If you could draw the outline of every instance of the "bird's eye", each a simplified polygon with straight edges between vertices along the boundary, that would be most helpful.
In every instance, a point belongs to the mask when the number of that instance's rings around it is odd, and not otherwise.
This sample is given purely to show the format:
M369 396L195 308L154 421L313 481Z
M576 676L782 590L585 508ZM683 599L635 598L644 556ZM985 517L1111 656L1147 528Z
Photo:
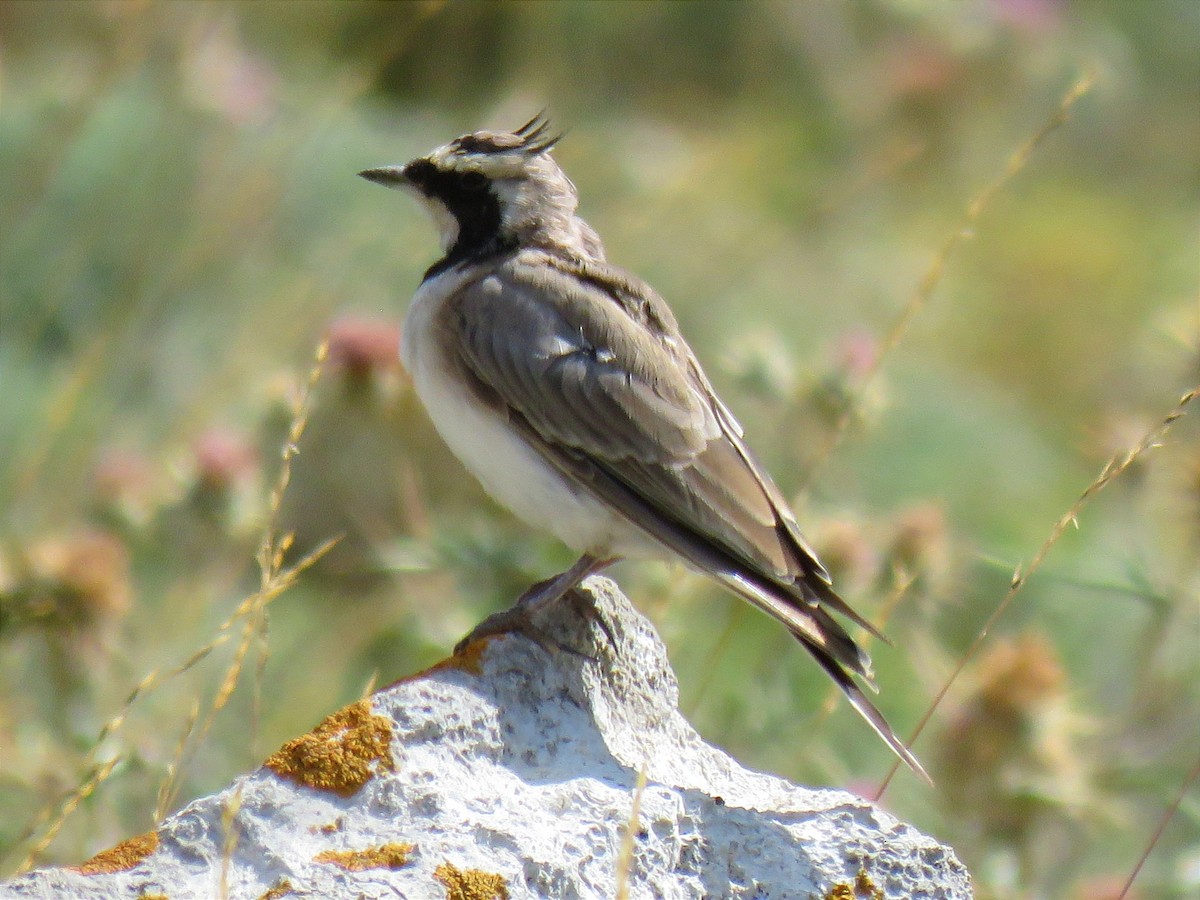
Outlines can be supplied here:
M486 186L488 180L486 176L480 172L472 171L464 174L461 179L461 183L464 188L472 191L479 190Z

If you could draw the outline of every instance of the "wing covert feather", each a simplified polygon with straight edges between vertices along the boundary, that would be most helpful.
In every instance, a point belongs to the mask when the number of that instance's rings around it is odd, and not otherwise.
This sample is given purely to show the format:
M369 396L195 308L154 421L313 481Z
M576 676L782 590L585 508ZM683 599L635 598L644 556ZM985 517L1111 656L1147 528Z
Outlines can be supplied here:
M634 496L640 508L634 521L661 540L656 532L686 530L703 540L716 542L751 573L772 583L795 606L822 604L879 634L828 587L828 575L798 531L781 493L742 440L742 429L712 389L662 301L650 288L615 268L611 276L594 263L577 272L561 259L549 265L529 264L517 256L460 290L451 303L451 344L468 372L499 400L509 416L524 423L535 446L561 469L563 453L579 457Z
M702 393L682 377L669 381L653 374L673 370L662 349L632 321L610 321L598 314L606 301L596 290L562 277L562 286L532 284L506 270L463 288L452 302L457 324L452 340L471 373L543 435L554 442L609 459L639 459L649 463L680 464L701 450L720 428Z
M743 441L741 426L717 397L662 300L650 288L615 268L610 277L598 267L546 256L540 265L521 264L519 255L459 290L447 305L447 350L477 384L481 398L495 403L547 462L666 548L783 623L837 683L854 706L905 762L928 779L921 767L855 682L855 675L873 688L870 660L830 612L842 614L879 637L884 637L832 590L827 573L799 531L783 495Z

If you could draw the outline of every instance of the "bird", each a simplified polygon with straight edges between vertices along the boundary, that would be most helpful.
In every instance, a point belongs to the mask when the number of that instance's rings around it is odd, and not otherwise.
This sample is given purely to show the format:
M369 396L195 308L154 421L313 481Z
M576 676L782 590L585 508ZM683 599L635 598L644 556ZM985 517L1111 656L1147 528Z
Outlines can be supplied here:
M608 262L599 234L577 214L578 190L550 154L562 137L541 113L512 132L482 130L465 134L406 164L365 169L357 174L371 182L410 193L428 210L438 230L442 255L425 273L403 321L400 353L415 390L443 441L492 497L530 525L550 532L581 556L568 570L531 588L511 611L522 616L559 600L588 576L623 558L674 559L711 578L782 623L844 693L854 708L903 762L928 782L924 768L861 689L859 682L875 691L870 658L835 617L841 616L886 641L881 633L834 592L829 574L803 536L784 495L748 446L743 428L714 389L665 300L641 278Z

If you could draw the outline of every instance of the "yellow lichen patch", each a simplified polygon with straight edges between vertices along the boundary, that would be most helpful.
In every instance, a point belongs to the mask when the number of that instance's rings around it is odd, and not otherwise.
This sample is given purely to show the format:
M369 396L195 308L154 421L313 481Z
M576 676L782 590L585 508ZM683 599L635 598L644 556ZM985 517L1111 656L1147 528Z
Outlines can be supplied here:
M170 900L167 894L139 894L136 900Z
M158 834L152 831L131 838L109 849L99 853L73 869L78 872L85 875L106 874L124 871L132 868L157 849L159 842Z
M294 889L290 881L285 878L281 878L271 887L257 898L257 900L280 900L282 898L294 893Z
M364 699L348 706L330 716L311 732L289 742L266 760L265 766L279 775L306 786L333 792L344 797L351 796L370 780L377 768L392 771L395 767L390 750L392 723L388 718L373 714L368 700Z
M482 674L482 655L491 638L485 637L470 643L460 651L427 668L410 675L398 679L387 686L384 690L403 684L420 680L441 671L457 669L478 676Z
M826 894L823 900L883 900L884 894L873 882L865 869L860 868L853 885L842 883L835 884Z
M471 642L460 651L432 667L431 671L455 668L463 670L477 676L482 674L482 656L491 638L483 638Z
M314 857L314 862L332 864L348 871L362 871L370 869L398 869L408 864L410 855L415 847L411 844L390 843L361 850L339 851L323 851Z
M505 879L500 875L475 869L462 870L446 861L435 870L434 876L447 890L447 900L508 900L509 896Z
M855 881L855 890L856 896L865 900L884 900L884 895L882 890L875 885L864 868L860 868Z

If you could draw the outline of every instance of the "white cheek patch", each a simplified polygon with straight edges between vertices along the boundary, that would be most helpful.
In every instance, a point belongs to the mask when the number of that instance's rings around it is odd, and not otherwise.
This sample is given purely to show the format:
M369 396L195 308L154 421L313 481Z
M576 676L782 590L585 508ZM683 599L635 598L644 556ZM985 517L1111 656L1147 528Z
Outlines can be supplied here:
M457 220L450 212L444 204L439 201L423 195L419 195L423 205L433 220L439 235L439 241L443 252L449 252L457 240L459 232L459 225Z
M499 202L502 224L505 230L512 231L529 214L525 208L526 202L522 195L522 182L508 179L503 179L492 182L492 189Z

